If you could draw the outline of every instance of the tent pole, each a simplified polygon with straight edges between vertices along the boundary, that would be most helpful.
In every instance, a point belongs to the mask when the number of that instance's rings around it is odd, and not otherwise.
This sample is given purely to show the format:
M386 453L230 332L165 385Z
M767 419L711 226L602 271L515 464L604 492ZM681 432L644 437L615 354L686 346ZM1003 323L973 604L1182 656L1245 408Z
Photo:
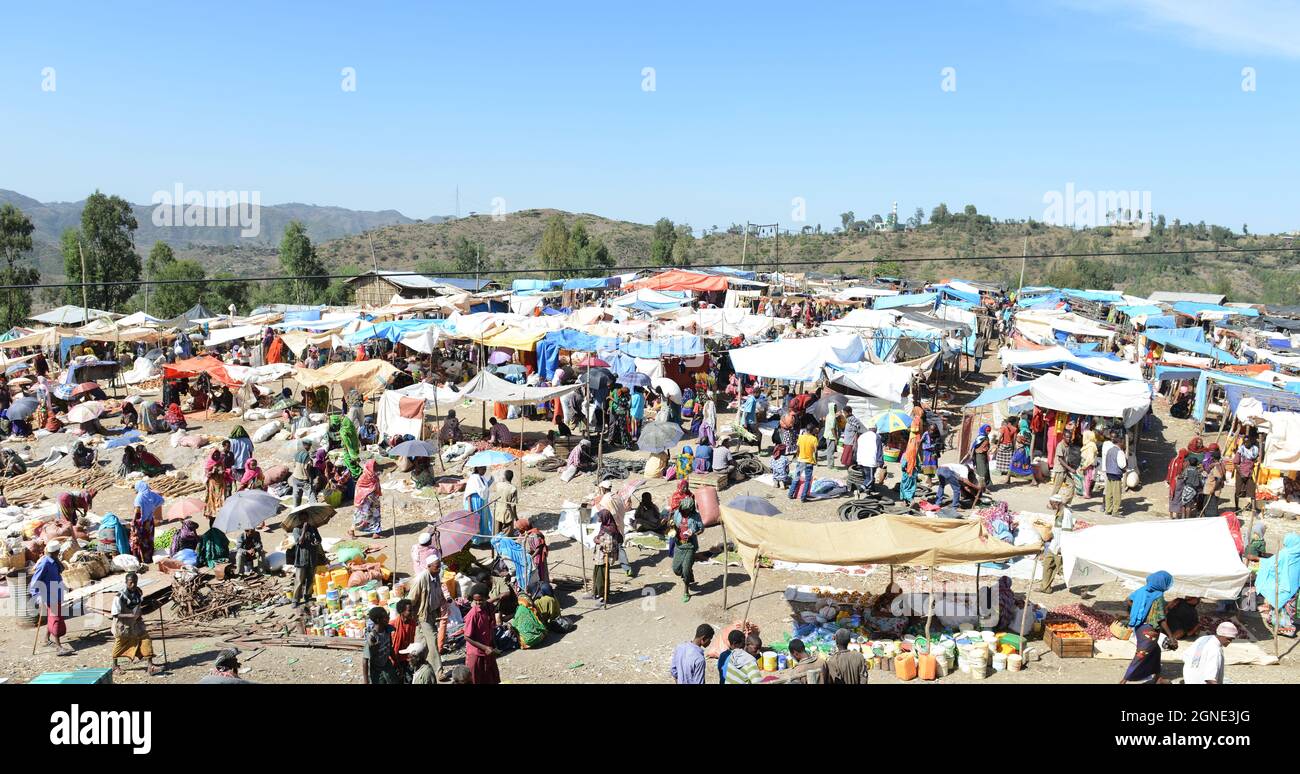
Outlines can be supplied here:
M1273 617L1273 636L1274 642L1275 658L1280 661L1280 641L1279 636L1280 604L1279 596L1281 583L1280 570L1280 552L1274 554L1273 558L1275 564L1274 595L1272 615Z
M742 625L748 624L748 618L750 609L756 588L757 580L760 569L760 556L756 553L754 561L754 571L751 580L751 588L744 615L742 618Z
M977 624L980 620L980 592L981 594L980 579L981 563L976 562L975 589L975 616L977 620Z

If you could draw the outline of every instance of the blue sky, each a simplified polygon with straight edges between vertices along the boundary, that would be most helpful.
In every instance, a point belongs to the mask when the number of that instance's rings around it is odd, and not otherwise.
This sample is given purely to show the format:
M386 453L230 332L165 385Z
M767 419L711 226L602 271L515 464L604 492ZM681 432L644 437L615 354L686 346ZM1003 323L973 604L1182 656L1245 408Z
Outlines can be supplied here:
M97 187L140 203L179 182L190 190L260 190L263 204L296 201L361 209L397 209L412 217L452 213L458 184L462 213L490 211L497 196L508 210L553 207L647 222L663 215L699 228L749 220L794 226L791 199L803 197L809 223L838 224L841 210L885 214L894 200L905 217L917 206L974 204L997 217L1043 217L1045 193L1065 189L1150 191L1156 212L1256 231L1300 229L1295 197L1300 79L1300 8L1279 0L1239 3L1204 0L1011 0L999 3L767 3L732 3L361 3L170 5L69 4L63 11L31 2L7 9L0 33L0 186L46 201L80 199ZM356 69L356 91L341 89L343 67ZM54 67L56 91L42 91L42 68ZM1242 68L1255 67L1256 90L1242 90ZM940 88L945 67L956 68L956 91ZM641 89L646 66L655 69L655 91Z

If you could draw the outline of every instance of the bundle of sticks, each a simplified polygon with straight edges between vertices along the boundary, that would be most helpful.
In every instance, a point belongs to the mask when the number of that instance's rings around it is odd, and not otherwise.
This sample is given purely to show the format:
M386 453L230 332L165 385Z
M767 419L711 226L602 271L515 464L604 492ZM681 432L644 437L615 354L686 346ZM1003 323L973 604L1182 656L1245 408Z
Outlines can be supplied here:
M178 612L182 620L207 621L234 616L242 610L260 607L284 596L283 580L279 578L268 576L253 576L249 578L235 578L209 583L211 576L199 573L193 575L178 576L174 579L171 594L173 608Z
M35 469L3 481L5 497L11 505L27 506L56 495L60 489L77 490L90 488L103 489L114 484L118 477L106 470L86 470L74 468L62 468L58 469Z

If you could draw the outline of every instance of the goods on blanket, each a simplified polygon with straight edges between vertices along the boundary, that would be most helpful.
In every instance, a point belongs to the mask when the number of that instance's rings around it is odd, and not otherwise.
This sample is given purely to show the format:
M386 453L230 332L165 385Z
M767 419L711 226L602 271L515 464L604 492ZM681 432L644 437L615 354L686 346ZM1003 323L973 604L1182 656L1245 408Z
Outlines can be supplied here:
M316 602L306 626L306 634L318 636L334 636L359 639L364 636L368 612L373 607L387 607L390 619L397 618L396 605L403 595L375 580L357 587L344 589L329 588L325 593L317 593Z
M1116 620L1113 616L1083 604L1071 604L1053 608L1047 615L1046 624L1049 629L1058 624L1067 622L1075 624L1089 636L1097 640L1111 639L1113 635L1110 626Z

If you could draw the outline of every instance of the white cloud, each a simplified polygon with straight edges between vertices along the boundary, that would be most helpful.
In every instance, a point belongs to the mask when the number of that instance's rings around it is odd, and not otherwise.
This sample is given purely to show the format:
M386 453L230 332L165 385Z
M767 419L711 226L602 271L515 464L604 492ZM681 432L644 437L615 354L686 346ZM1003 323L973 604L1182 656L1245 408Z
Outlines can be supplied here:
M1138 25L1178 32L1195 44L1236 54L1279 56L1289 58L1300 58L1300 2L1288 0L1093 0L1089 2L1066 0L1066 4L1077 9L1101 12Z

